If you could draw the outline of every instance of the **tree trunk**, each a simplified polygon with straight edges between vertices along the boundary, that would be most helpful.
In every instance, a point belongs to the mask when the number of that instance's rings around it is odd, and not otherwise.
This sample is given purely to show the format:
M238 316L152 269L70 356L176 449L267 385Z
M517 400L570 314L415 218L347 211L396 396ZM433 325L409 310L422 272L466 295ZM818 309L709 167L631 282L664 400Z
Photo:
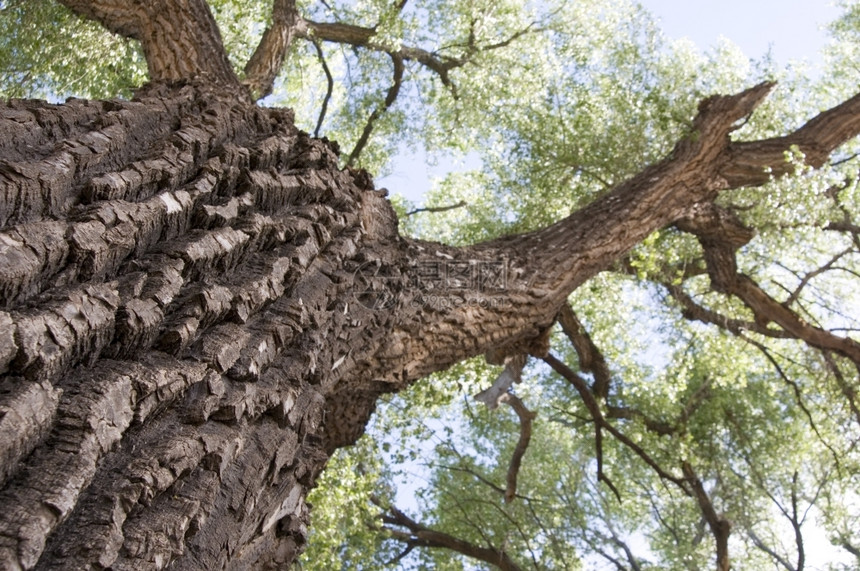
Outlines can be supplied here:
M153 89L131 102L71 102L62 106L16 100L4 107L0 252L0 372L4 373L0 387L0 568L135 568L242 569L280 566L291 561L306 538L308 511L304 498L334 447L357 438L374 402L357 394L351 411L339 410L329 432L323 431L323 417L348 406L330 395L343 377L364 381L394 312L365 307L350 293L357 287L372 299L375 276L361 267L388 267L402 246L395 233L395 219L381 193L366 189L366 175L339 171L331 146L295 131L289 112L263 109L202 86Z
M555 226L462 249L399 237L394 211L364 171L339 170L334 146L295 130L289 111L256 107L221 58L206 58L221 47L202 0L151 3L196 16L198 23L177 35L186 39L202 28L205 37L190 56L177 41L168 55L147 57L156 79L185 83L152 84L131 101L49 103L13 100L0 109L0 568L279 569L292 561L306 540L309 512L305 498L332 451L359 438L379 396L463 359L493 350L497 354L541 353L543 336L571 291L612 263L654 230L677 221L727 187L760 183L762 168L781 169L782 151L795 144L819 165L836 145L860 132L860 96L826 113L788 137L753 143L732 143L727 136L736 122L749 114L772 87L766 83L737 95L711 98L702 105L691 136L677 145L672 155ZM161 24L183 20L140 12L145 2L66 0L67 4L143 41L146 54L156 53Z
M295 130L289 111L261 108L208 82L143 89L133 101L47 103L15 100L1 108L0 141L0 375L0 566L4 568L136 568L239 569L279 567L290 563L306 540L309 511L304 499L332 451L359 438L380 394L398 390L427 373L495 347L527 343L550 325L564 294L541 285L558 277L534 259L528 267L529 240L521 253L506 242L461 249L400 238L392 208L364 171L339 170L334 146Z

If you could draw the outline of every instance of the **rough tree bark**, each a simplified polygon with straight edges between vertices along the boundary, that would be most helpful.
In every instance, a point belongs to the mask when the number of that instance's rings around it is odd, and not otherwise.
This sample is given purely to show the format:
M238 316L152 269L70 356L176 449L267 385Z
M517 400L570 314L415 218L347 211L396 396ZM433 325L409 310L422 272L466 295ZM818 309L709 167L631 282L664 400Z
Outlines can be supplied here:
M769 84L702 102L692 135L678 144L672 154L589 206L545 230L459 249L400 237L392 208L364 171L340 170L334 146L295 130L290 111L257 107L229 67L204 0L138 2L131 0L65 0L68 6L142 42L154 81L130 101L9 102L0 107L0 556L2 569L38 568L189 569L281 568L292 561L306 540L309 512L305 498L332 451L359 438L379 396L468 357L492 351L511 354L542 351L540 340L572 290L611 264L652 231L693 215L724 189L761 182L765 166L780 174L783 150L796 143L816 166L839 144L860 132L860 96L826 112L785 139L733 144L727 135L770 92ZM272 75L256 69L262 90Z

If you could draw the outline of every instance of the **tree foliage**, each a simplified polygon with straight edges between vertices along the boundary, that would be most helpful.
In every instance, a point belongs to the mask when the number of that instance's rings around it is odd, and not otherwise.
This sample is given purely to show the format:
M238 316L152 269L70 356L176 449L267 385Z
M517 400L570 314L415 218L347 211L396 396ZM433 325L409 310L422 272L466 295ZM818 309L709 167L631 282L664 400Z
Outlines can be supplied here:
M468 546L497 550L521 568L572 569L604 564L621 569L700 569L725 550L745 568L803 569L816 556L819 564L848 569L860 564L860 454L860 351L860 229L857 142L842 146L825 168L812 170L799 152L786 154L794 175L722 194L714 207L725 216L719 237L692 220L656 231L620 261L570 295L570 313L552 332L548 357L531 359L511 392L535 417L510 502L511 461L524 427L513 405L491 410L472 399L503 370L478 359L462 363L385 402L358 446L338 452L313 498L316 526L303 568L471 568ZM383 174L399 146L410 145L434 153L478 156L480 169L452 173L424 200L430 208L465 203L465 207L405 215L414 205L401 201L401 229L424 238L465 245L554 223L671 152L679 137L690 136L697 103L711 93L733 93L766 79L778 79L777 92L732 136L739 140L777 137L854 93L859 81L860 5L845 2L820 77L812 80L801 67L781 71L770 60L750 61L733 45L721 43L703 54L687 42L667 42L649 15L633 2L555 2L432 0L401 2L302 2L303 29L267 103L293 107L301 127L340 142L344 160ZM4 96L127 95L144 77L145 66L135 45L80 20L49 0L0 2L0 87ZM241 70L270 19L268 2L210 1L235 68Z

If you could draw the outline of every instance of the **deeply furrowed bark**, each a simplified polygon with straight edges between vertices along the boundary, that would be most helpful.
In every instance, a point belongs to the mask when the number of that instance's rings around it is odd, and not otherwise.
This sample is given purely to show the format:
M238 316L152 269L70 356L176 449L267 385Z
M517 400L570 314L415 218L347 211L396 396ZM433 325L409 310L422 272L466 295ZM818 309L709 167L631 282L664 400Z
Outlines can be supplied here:
M144 89L134 101L47 103L15 100L0 108L0 410L0 564L4 568L116 568L236 569L278 567L292 561L307 537L308 511L304 498L333 450L359 437L380 393L399 390L422 376L493 348L524 353L550 324L571 289L606 267L651 231L665 225L718 191L730 124L752 110L769 86L717 100L698 117L699 135L679 144L672 155L590 206L549 229L460 249L398 237L393 211L365 173L339 169L332 147L295 130L288 111L261 108L208 82Z
M118 32L142 40L153 78L175 83L147 87L132 101L47 103L17 100L0 107L0 558L1 568L225 569L280 568L292 561L307 538L308 510L304 499L331 452L359 437L381 393L400 390L422 376L491 349L523 354L549 327L568 294L647 236L734 185L762 183L759 169L774 167L781 148L808 146L817 161L860 130L858 96L789 137L745 146L728 142L733 124L751 113L772 86L764 84L734 96L713 98L702 105L693 133L667 158L562 222L538 232L460 249L398 237L395 214L365 173L339 169L332 147L295 130L290 112L254 106L233 75L203 0L144 2L129 0L65 0L66 4ZM157 41L173 25L171 43Z
M131 102L71 102L63 107L21 100L2 107L3 154L0 170L2 232L0 236L0 373L0 478L0 568L133 568L244 569L287 564L305 540L308 511L303 499L332 449L358 437L374 402L363 393L346 394L343 379L367 382L372 360L395 313L372 305L377 276L360 268L385 268L387 283L396 283L401 272L393 213L379 192L367 189L360 175L338 170L333 150L295 130L289 112L261 109L203 85L152 89ZM354 410L330 396L334 388L360 405ZM324 433L322 420L328 414L341 419ZM356 289L371 297L367 304L349 293Z
M218 28L205 0L58 0L76 13L99 22L109 30L120 35L140 41L148 66L150 80L158 82L188 80L205 76L209 82L238 87L238 81L224 49Z

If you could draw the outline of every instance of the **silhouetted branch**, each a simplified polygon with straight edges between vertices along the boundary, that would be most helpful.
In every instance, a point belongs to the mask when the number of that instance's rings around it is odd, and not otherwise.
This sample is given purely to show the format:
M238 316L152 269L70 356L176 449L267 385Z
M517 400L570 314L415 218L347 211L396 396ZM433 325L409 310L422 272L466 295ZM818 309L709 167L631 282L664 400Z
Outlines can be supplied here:
M314 133L314 137L318 137L327 112L328 105L333 93L334 81L333 76L327 64L321 47L318 41L314 40L313 43L317 53L319 61L326 76L327 82L327 90L322 102L320 111Z
M513 408L519 418L520 424L520 435L516 446L510 461L506 479L507 485L505 493L505 502L508 503L512 502L516 495L518 473L520 468L522 459L526 451L530 441L532 430L532 423L537 413L529 411L518 397L511 393L507 393L501 397L501 402L505 402Z
M520 567L500 548L478 546L443 532L436 531L417 522L398 509L394 506L384 507L378 499L371 499L374 503L387 511L382 515L382 522L387 525L386 529L391 537L412 546L431 548L446 548L466 556L497 566L504 571L519 571Z
M570 382L579 393L595 424L595 442L598 473L598 480L606 483L620 500L620 494L614 486L607 479L602 469L602 429L606 430L638 456L662 478L675 484L686 494L690 494L684 479L673 476L667 472L643 449L622 433L605 419L594 396L590 391L587 382L554 356L550 353L542 359L564 378Z
M391 58L393 65L393 81L382 104L373 111L368 119L361 135L350 155L347 161L347 166L352 166L368 142L373 129L374 124L394 103L399 93L402 83L404 69L403 60L399 55L393 54Z
M424 207L415 209L406 213L404 217L408 217L418 213L427 212L435 213L447 211L467 206L468 204L466 201L462 200L457 203L451 205L432 207Z

